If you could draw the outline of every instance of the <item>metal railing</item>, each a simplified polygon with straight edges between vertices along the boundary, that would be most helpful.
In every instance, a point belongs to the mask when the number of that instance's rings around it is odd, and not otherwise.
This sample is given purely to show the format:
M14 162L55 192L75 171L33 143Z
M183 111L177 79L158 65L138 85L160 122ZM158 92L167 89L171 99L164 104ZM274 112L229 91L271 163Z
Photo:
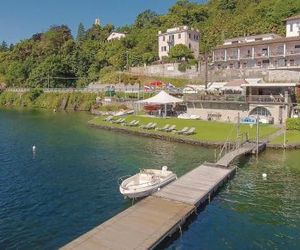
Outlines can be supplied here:
M280 95L274 95L276 96L270 95L253 95L251 96L247 96L247 102L264 103L284 103L285 101L285 97Z

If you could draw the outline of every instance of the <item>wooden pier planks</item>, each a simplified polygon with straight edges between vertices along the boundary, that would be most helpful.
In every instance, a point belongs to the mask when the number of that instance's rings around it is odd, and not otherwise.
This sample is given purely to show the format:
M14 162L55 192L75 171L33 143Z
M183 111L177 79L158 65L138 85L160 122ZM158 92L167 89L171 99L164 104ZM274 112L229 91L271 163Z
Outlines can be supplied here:
M228 168L228 169L216 167L202 165L181 177L177 181L173 182L161 190L152 195L154 196L167 199L185 203L197 206L200 203L211 193L221 185L221 183L235 171L235 168Z
M146 249L154 247L170 233L175 228L182 224L185 219L194 211L195 207L191 205L167 200L162 198L152 197L148 197L109 220L65 246L61 249L82 249L86 250L101 249Z
M225 155L216 163L217 165L226 167L230 165L235 159L243 155L251 153L256 148L256 144L254 143L245 143L244 145L237 149L228 153Z

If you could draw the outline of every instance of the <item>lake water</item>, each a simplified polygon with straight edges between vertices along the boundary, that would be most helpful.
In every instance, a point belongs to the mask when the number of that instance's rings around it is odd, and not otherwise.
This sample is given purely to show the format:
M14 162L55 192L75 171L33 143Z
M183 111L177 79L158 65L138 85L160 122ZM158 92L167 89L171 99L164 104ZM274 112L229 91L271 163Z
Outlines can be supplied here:
M131 205L129 201L123 199L119 193L117 183L118 177L137 172L139 168L158 167L166 164L180 176L204 162L213 160L215 150L198 147L138 137L90 128L85 123L91 117L87 114L69 113L56 113L36 111L18 111L0 110L0 249L56 249L108 219ZM276 151L268 150L260 156L259 162L250 157L240 162L237 174L231 182L225 186L209 205L185 228L181 237L175 238L163 247L174 249L296 249L300 244L300 151ZM268 173L267 181L262 179L262 173ZM32 151L32 145L36 145L37 149L34 155Z

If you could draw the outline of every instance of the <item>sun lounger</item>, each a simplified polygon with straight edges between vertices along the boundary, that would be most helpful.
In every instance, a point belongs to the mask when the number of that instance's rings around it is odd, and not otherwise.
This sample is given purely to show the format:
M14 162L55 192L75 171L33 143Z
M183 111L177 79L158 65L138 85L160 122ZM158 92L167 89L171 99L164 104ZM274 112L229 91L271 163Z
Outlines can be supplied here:
M171 132L176 129L176 125L173 125L171 126L167 129L164 130L167 132Z
M184 128L178 131L175 131L175 133L179 134L183 134L189 130L189 127L184 127Z
M111 120L112 123L118 123L123 119L121 118L120 118L116 120Z
M113 118L113 116L109 116L105 118L104 121L111 121Z
M146 128L145 129L149 130L154 129L155 129L155 128L157 125L157 123L154 123Z
M132 120L131 122L123 124L126 126L132 126L136 121L137 120Z
M170 127L169 123L168 125L167 123L165 126L161 128L157 128L157 130L162 131L164 131Z
M195 134L195 128L193 127L191 128L187 131L182 134L186 135L190 135Z
M138 126L139 122L140 121L135 121L134 123L129 126L134 127Z
M124 118L122 119L121 120L117 122L117 124L121 124L125 122L125 119Z
M140 128L146 129L152 125L154 123L151 122L145 125L141 125Z

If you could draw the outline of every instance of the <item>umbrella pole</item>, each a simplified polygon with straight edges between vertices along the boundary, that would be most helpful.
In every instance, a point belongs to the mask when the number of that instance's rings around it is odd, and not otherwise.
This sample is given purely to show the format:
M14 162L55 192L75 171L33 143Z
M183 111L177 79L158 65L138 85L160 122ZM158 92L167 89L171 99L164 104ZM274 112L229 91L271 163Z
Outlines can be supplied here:
M165 118L167 115L167 104L165 104Z

